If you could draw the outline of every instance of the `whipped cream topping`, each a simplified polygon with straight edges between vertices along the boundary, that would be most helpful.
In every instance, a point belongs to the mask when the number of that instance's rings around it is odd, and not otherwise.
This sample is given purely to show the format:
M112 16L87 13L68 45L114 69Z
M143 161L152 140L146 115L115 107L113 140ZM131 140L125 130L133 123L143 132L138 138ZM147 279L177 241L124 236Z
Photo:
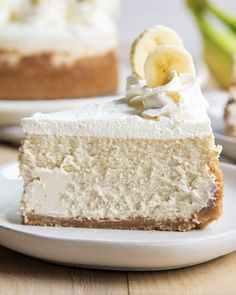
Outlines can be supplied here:
M0 34L1 50L10 50L12 54L25 55L37 52L60 51L73 52L81 56L85 56L103 52L116 46L117 40L114 18L118 8L118 0L85 0L81 1L71 0L10 0L2 0L0 3Z
M127 82L127 89L126 98L129 104L139 109L141 115L146 118L159 120L161 115L162 116L172 117L175 113L177 118L181 119L181 115L185 116L188 115L190 120L201 118L201 112L205 117L208 104L201 92L200 85L200 80L192 74L183 74L177 75L177 73L173 71L171 81L165 85L153 88L148 87L145 80L141 80L134 76L128 77Z
M30 118L23 119L22 124L24 132L32 134L44 134L62 136L93 136L119 138L159 139L162 140L195 137L200 137L212 135L212 131L210 121L207 112L207 102L201 93L199 80L192 76L186 75L174 76L169 84L162 87L150 88L146 86L145 82L134 77L129 77L127 84L127 96L123 99L117 100L106 103L82 105L72 110L51 114L43 114L39 113L34 115ZM142 103L141 107L135 107L131 105L135 100ZM176 94L178 99L176 104Z

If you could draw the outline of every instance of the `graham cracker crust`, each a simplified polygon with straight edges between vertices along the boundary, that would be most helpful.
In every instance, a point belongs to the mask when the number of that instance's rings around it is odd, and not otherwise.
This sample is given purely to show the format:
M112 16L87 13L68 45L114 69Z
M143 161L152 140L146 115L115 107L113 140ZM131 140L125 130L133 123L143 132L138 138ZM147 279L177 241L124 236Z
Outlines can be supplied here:
M161 223L152 219L141 218L130 218L126 220L109 220L105 219L101 220L95 220L84 218L60 218L36 214L32 211L25 214L22 218L22 222L27 225L50 226L73 227L88 228L113 229L136 230L149 230L172 231L188 231L194 229L203 229L211 222L218 219L222 212L222 204L224 188L222 177L222 171L216 158L211 164L211 171L215 174L218 187L218 189L215 193L215 198L208 205L199 212L195 214L188 220L179 219L174 221L167 220Z
M102 55L77 59L73 64L57 66L53 65L51 60L53 53L46 53L22 57L17 63L12 65L4 62L4 57L7 53L0 50L0 99L15 100L28 100L47 99L70 98L77 98L82 97L97 96L116 93L118 86L118 78L119 74L118 67L118 59L116 50L114 49Z

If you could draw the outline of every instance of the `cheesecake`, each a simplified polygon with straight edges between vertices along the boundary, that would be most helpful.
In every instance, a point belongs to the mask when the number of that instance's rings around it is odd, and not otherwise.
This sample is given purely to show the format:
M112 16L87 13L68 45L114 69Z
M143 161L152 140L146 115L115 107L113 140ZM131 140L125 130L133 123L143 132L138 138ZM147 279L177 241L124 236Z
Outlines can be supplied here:
M24 181L24 190L19 210L24 225L59 226L71 227L179 231L186 231L194 229L201 229L213 221L218 219L222 211L223 187L222 173L219 163L220 147L215 144L210 122L207 112L208 104L201 91L199 79L196 75L191 56L184 48L182 42L175 32L162 26L157 26L142 33L132 46L131 55L132 75L128 77L125 97L111 102L82 105L74 109L50 114L37 113L30 117L22 120L22 125L25 135L20 151L19 160L20 173Z
M0 99L17 100L73 98L97 96L116 93L118 86L118 46L116 24L116 16L118 9L118 0L85 0L81 1L73 0L68 1L62 0L5 0L0 2Z
M235 85L230 88L230 97L225 107L224 113L224 117L225 129L228 136L236 137L236 87Z

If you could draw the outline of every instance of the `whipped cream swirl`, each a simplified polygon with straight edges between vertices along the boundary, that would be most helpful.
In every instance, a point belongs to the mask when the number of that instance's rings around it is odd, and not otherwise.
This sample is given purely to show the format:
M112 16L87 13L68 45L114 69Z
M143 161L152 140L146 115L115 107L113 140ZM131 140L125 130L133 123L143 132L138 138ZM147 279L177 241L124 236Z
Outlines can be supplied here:
M145 80L141 80L134 76L127 77L126 98L131 106L133 106L139 110L142 117L146 118L159 120L161 116L169 117L177 113L183 113L186 107L189 115L194 117L202 111L205 115L208 104L201 92L200 85L200 80L192 74L181 74L179 75L175 72L173 72L171 81L165 85L153 88L148 87Z
M109 19L113 19L117 13L118 5L117 0L75 0L23 0L0 0L0 25L12 24L37 26L45 26L52 25L50 26L61 28L66 25L96 24L103 23Z

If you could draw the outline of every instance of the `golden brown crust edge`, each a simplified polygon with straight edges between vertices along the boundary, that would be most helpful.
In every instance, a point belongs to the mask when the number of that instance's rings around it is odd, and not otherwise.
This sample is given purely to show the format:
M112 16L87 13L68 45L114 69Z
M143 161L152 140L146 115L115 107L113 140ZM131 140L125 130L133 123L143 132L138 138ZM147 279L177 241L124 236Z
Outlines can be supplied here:
M213 162L209 163L210 170L215 176L218 189L215 193L215 197L213 201L205 208L202 209L198 214L198 219L200 220L200 224L196 227L199 229L202 229L208 225L210 223L218 219L221 215L223 211L223 202L224 190L223 175L218 158L219 154L215 150L213 153L212 161Z
M1 61L0 64L0 99L17 100L55 99L62 98L74 98L94 96L98 96L108 94L113 94L117 92L119 75L117 51L115 49L103 54L91 57L81 58L76 61L71 65L53 66L52 61L52 53L48 53L29 56L21 58L20 61L13 65L10 65ZM0 51L0 57L6 53Z
M215 199L206 207L186 221L180 219L173 222L167 220L163 223L160 223L154 220L141 218L131 218L127 220L118 220L114 221L108 220L99 220L101 221L87 219L85 218L81 219L73 218L57 218L48 216L44 216L36 214L32 212L27 213L22 219L24 224L30 225L49 226L75 227L86 228L120 229L133 230L150 230L173 231L188 231L194 229L201 229L205 228L208 224L215 220L219 218L222 212L222 208L224 188L222 176L222 171L219 165L219 161L214 154L214 159L212 163L210 163L210 170L215 174L218 187L218 189L215 194Z

